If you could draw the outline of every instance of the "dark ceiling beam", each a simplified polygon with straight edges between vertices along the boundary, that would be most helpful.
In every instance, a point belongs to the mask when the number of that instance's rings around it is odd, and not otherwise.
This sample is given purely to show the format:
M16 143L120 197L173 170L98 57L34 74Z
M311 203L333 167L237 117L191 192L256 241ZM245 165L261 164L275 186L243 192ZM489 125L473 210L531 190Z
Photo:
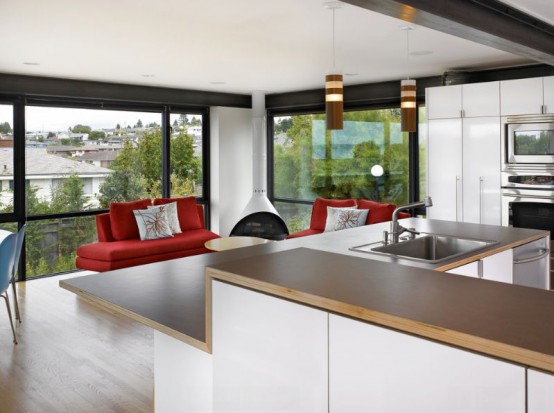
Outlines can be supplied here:
M223 106L247 108L251 108L251 96L238 94L169 88L109 83L102 82L7 74L0 73L0 95L18 95L38 97L43 96L47 97L89 99L104 101L132 102L195 107Z
M550 65L554 65L554 26L535 18L496 0L343 0L344 2L409 22L453 35L462 38Z

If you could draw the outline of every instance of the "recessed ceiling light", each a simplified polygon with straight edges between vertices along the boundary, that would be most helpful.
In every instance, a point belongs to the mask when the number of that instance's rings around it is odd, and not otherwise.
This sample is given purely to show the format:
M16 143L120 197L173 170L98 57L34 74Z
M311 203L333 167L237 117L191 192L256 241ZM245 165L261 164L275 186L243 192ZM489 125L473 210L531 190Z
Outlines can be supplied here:
M359 73L345 73L344 76L359 76Z
M153 74L143 74L140 76L147 78L152 78L156 76Z
M228 83L224 81L213 81L211 82L210 83L210 84L215 85L222 85Z
M37 62L36 62L23 62L24 65L35 66L37 66L41 64Z
M409 53L409 55L414 56L421 56L430 55L434 53L433 51L429 50L422 50L418 51L414 51Z

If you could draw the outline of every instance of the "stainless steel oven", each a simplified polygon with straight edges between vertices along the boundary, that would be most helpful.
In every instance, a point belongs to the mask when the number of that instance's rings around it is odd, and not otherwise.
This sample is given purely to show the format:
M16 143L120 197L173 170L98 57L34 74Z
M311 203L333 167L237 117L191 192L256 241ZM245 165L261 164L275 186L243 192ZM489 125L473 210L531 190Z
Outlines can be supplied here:
M554 167L554 116L550 115L537 115L535 116L516 116L503 118L504 130L503 146L504 162L504 170L516 168Z
M544 239L514 249L514 283L517 284L549 289L553 284L553 274L549 271L552 266L552 260L549 256L549 251L553 251L554 219L554 170L529 171L520 170L518 171L502 172L502 225L507 226L546 230L550 231L550 245L545 244ZM545 272L550 273L550 277L544 278Z

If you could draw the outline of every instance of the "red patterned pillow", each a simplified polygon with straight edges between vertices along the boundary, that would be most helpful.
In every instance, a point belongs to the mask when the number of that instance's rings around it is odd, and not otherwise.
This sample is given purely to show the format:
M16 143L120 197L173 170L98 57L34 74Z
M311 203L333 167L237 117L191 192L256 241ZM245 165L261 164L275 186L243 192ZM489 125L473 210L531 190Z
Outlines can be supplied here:
M139 238L139 231L133 212L134 210L145 209L152 203L150 199L127 202L114 202L110 204L110 225L113 237L117 241L126 239Z
M315 230L323 231L325 229L327 216L327 207L336 207L340 208L349 207L355 207L357 202L353 199L338 200L321 198L317 198L313 205L311 218L310 225L310 229Z
M203 227L198 214L196 198L191 196L190 197L170 198L156 198L153 202L154 205L161 205L173 202L177 202L177 209L180 229L183 231L197 229L202 229Z

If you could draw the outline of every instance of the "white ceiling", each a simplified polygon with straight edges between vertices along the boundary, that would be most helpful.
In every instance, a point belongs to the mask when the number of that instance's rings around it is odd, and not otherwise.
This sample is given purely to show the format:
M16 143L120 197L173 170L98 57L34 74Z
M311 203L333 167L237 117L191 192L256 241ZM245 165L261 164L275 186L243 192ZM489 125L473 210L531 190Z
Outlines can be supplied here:
M321 0L84 0L0 0L0 49L1 53L0 72L203 90L244 93L259 89L271 93L322 88L324 76L332 67L331 26L332 12L324 8ZM353 6L344 4L336 13L337 67L344 72L346 85L399 79L409 75L414 77L438 75L448 70L498 67L529 63L526 59L419 26L410 33L411 55L407 65L406 54L406 33L400 29L402 21ZM541 5L552 14L551 0L512 0L505 3L522 3L526 10L544 14Z

